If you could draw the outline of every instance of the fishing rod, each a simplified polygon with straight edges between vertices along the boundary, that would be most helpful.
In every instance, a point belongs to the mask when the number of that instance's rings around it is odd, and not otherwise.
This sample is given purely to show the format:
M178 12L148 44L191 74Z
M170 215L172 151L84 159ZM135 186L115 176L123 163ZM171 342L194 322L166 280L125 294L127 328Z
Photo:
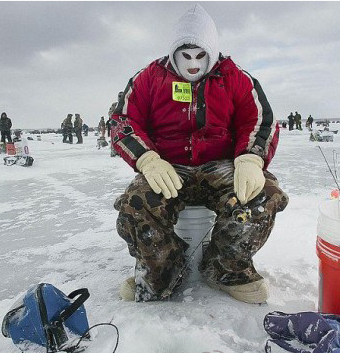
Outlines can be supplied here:
M337 180L338 178L337 171L339 164L338 158L339 154L340 153L337 153L334 149L333 151L333 161L334 173Z
M335 169L334 175L327 160L324 153L323 152L320 146L318 146L322 154L325 161L332 176L338 189L338 191L339 192L335 193L335 198L339 199L338 200L338 215L340 219L340 198L339 194L340 190L339 184L337 178L337 174L335 165L334 150L333 151L333 161ZM334 191L335 190L333 190L332 195ZM337 154L336 155L337 157Z
M215 220L212 225L204 235L200 241L196 246L188 257L184 264L181 268L178 275L171 281L167 289L164 290L161 295L161 299L171 298L170 296L182 278L185 272L189 266L193 258L195 253L200 246L203 242L206 237L212 230L217 223L217 220ZM247 207L242 206L237 198L236 194L232 193L229 199L226 203L225 207L227 212L233 217L236 222L241 223L245 223L250 220L251 214L251 210ZM215 237L222 229L222 228L215 233Z
M325 155L320 146L316 146L320 149L320 151L322 154L324 159L331 174L338 189L340 192L340 187L336 177L335 176L327 160Z

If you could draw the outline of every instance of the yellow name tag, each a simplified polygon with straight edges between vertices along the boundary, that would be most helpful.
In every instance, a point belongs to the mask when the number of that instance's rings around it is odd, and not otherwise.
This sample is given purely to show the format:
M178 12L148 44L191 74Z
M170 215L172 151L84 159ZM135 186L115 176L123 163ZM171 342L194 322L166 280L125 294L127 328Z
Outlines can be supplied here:
M191 102L192 100L192 96L191 85L190 83L182 82L172 82L172 97L174 101L187 102Z

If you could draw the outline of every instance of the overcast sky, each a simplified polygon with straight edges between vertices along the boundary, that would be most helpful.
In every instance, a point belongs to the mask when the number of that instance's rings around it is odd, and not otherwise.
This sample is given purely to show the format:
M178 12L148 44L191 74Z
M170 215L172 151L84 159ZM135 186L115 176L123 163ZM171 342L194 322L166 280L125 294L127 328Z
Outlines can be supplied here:
M13 128L57 128L68 113L79 113L88 125L96 127L102 114L107 118L108 110L120 90L124 89L129 78L152 61L167 54L171 39L172 26L179 17L197 2L0 2L0 111L6 111L13 122ZM340 118L340 2L212 2L199 2L213 18L219 31L221 52L229 56L240 66L259 80L278 119L284 118L292 111L299 111L304 119L310 114L317 118Z

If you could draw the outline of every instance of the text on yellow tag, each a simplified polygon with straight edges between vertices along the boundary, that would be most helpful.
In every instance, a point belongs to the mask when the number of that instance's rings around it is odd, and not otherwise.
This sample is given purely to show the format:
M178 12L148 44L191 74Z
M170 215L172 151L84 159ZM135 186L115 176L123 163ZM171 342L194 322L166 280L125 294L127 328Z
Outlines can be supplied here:
M186 82L172 82L172 97L174 101L186 102L190 102L192 101L192 97L191 84Z

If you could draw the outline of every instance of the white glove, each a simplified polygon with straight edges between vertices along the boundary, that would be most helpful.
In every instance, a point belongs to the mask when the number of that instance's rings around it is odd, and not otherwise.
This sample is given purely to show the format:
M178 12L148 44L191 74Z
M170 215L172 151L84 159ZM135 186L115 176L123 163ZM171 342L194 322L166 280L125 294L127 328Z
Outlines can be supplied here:
M154 192L158 194L162 193L166 199L174 198L178 196L177 190L181 189L182 185L180 178L175 170L171 164L161 158L156 152L152 151L148 151L143 154L137 161L136 166L139 171L144 175L148 183Z
M263 168L264 162L262 158L254 154L245 154L237 157L234 161L235 170L234 175L234 190L241 204L245 204L254 198L260 193L263 188L265 183L265 179L262 168Z

